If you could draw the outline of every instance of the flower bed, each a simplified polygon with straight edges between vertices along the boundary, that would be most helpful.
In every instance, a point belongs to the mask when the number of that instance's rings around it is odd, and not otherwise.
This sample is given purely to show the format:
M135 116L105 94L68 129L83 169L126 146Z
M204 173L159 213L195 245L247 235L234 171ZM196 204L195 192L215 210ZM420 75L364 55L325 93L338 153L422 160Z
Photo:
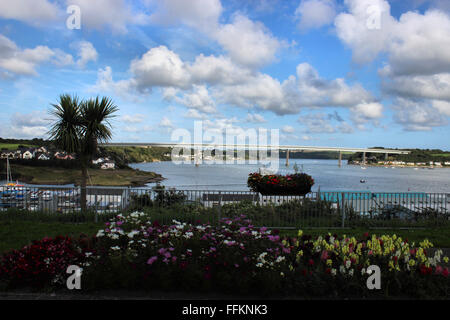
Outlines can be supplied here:
M312 177L304 173L300 173L290 174L285 176L281 175L262 175L259 173L250 173L247 183L248 187L254 192L258 192L264 195L299 195L301 196L311 192L311 189L314 184Z
M77 264L83 268L82 279L82 290L128 289L198 291L209 291L240 294L290 295L330 297L370 297L374 295L449 298L450 280L447 259L439 249L432 255L428 252L432 245L426 240L417 245L395 236L364 235L361 239L346 237L339 238L330 234L315 239L300 232L296 238L280 238L276 231L256 227L244 216L222 220L221 226L185 224L175 221L170 225L159 225L143 213L137 212L126 216L120 215L108 222L105 229L99 231L90 246L66 238L48 239L3 256L1 262L0 282L11 288L27 286L50 286L64 288L63 278L65 269L69 264ZM370 291L366 288L367 269L372 264L381 268L381 290Z

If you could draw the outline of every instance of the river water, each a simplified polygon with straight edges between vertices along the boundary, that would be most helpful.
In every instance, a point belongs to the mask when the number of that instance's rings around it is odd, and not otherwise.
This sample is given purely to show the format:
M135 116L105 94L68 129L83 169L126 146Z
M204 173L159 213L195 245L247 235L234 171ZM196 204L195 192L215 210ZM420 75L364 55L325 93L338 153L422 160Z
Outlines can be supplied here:
M429 169L370 167L363 169L359 166L349 165L344 160L343 165L340 169L337 160L290 159L290 167L285 167L285 160L280 159L279 174L294 173L293 166L295 162L300 170L312 176L315 181L312 191L317 191L320 186L320 191L360 191L383 192L421 192L450 193L450 168L441 168ZM160 174L166 179L160 184L170 187L187 190L212 190L245 191L249 190L246 184L248 175L253 172L257 172L260 166L248 164L233 164L229 165L223 164L204 163L197 167L193 164L177 164L169 161L163 162L132 164L131 167L145 171L152 171ZM365 183L360 182L365 179Z

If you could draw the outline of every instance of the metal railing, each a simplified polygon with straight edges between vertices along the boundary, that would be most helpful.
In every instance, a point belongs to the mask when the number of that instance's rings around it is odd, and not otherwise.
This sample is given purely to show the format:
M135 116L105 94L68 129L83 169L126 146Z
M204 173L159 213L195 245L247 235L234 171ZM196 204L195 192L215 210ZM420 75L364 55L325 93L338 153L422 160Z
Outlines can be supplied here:
M248 216L255 225L277 228L339 228L363 226L368 227L428 227L439 226L450 222L450 193L417 193L353 192L312 192L304 196L264 196L258 193L247 191L197 190L161 189L149 188L96 187L87 187L86 192L86 210L94 215L95 221L121 212L142 211L148 212L159 221L170 223L174 219L179 221L216 223L222 218L232 218L242 214ZM51 214L59 216L81 214L81 189L77 187L0 187L0 211L22 211Z

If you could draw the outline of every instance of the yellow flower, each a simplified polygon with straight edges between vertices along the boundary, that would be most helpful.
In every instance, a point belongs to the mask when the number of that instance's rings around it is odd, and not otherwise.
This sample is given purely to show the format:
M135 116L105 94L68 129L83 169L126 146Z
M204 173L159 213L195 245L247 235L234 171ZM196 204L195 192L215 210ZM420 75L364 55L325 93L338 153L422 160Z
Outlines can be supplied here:
M327 265L330 266L332 265L332 260L330 259L329 258L326 262Z
M446 257L443 257L443 261L446 263L450 262L449 261L449 259L446 255Z
M410 266L414 266L416 263L414 259L410 259L412 260L409 260L409 264Z
M301 237L303 235L303 231L301 230L299 230L298 233L298 237Z

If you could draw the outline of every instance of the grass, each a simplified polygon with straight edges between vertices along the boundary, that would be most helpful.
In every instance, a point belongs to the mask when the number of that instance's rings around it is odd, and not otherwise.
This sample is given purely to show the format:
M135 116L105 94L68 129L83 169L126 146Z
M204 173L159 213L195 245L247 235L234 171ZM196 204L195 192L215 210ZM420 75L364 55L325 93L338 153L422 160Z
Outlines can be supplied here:
M81 174L79 169L71 169L48 167L37 167L21 165L14 165L12 168L13 173L20 173L22 176L21 181L31 184L53 185L76 184L80 184ZM129 169L102 170L100 169L89 169L90 180L88 180L88 184L104 186L142 186L146 184L160 179L160 175L155 173Z
M104 225L103 223L95 223L91 222L83 223L69 223L47 222L21 221L0 221L0 254L15 249L19 249L26 245L30 244L34 240L39 240L45 237L54 237L59 235L77 237L83 233L89 236L95 235Z
M35 146L23 144L14 144L4 143L0 143L0 150L5 149L12 151L13 151L17 150L20 145L22 145L28 147L35 147Z

